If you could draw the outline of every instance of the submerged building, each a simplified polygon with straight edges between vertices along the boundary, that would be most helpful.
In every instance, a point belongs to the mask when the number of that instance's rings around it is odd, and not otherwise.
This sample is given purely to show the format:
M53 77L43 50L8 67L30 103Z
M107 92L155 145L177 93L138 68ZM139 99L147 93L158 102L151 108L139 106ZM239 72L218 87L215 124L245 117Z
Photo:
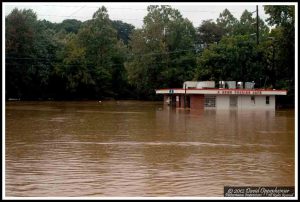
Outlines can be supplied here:
M164 95L164 104L180 108L201 109L229 109L233 108L242 109L275 109L276 95L287 95L287 90L263 89L254 89L254 82L250 82L222 81L219 82L218 88L217 89L214 81L185 81L182 88L157 89L155 94L160 94Z

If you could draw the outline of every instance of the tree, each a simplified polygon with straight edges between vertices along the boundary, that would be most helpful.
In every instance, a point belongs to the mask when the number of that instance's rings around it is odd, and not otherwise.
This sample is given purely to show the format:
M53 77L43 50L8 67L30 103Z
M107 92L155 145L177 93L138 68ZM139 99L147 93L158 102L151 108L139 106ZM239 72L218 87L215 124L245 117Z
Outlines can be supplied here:
M95 12L93 16L93 20L83 25L82 29L78 33L79 40L82 46L86 48L86 61L90 72L93 77L95 83L94 87L95 93L98 97L108 96L112 96L111 87L112 81L111 72L112 64L113 66L112 55L115 51L115 46L117 42L117 37L116 30L113 28L105 7L101 7Z
M35 38L35 25L37 18L35 13L31 10L22 10L14 9L6 18L6 28L5 32L6 36L6 45L5 43L6 51L6 90L8 98L13 97L17 97L19 98L23 96L24 89L29 82L28 74L27 72L29 68L35 64L30 59L30 55L32 55L34 36ZM25 63L25 58L26 56L29 60Z
M203 54L200 55L197 60L197 67L195 77L194 79L207 80L229 80L254 81L259 84L259 78L261 78L263 73L263 65L260 58L256 58L260 50L256 49L256 45L254 41L249 40L249 36L232 36L230 37L223 37L219 44L215 44L204 50Z
M283 88L288 89L288 96L285 98L279 98L281 99L285 99L284 102L290 104L294 105L295 87L295 79L294 81L295 73L295 6L268 6L264 6L265 12L271 16L266 20L272 26L276 27L271 31L270 35L273 39L269 44L273 45L276 51L274 61L275 59L275 67L271 73L270 77L275 76L272 80L273 87Z
M55 57L55 52L57 47L56 40L53 38L54 32L46 26L45 21L38 21L35 13L31 9L27 10L27 9L22 10L14 9L6 18L6 47L6 97L8 98L15 97L25 99L36 99L48 95L47 89L49 78L53 68L52 62Z
M234 32L234 27L237 25L238 21L231 13L228 9L225 9L219 16L219 18L217 18L217 25L223 29L225 33L226 36L232 35Z
M198 39L199 43L205 46L212 43L216 43L219 42L224 34L224 30L214 22L210 19L211 20L204 20L201 25L197 30Z
M124 79L124 67L123 63L126 58L126 49L124 44L117 39L117 32L112 25L112 21L110 20L105 7L101 7L93 14L93 19L83 23L79 30L77 35L73 34L69 34L64 48L60 54L59 62L56 68L56 74L60 76L65 84L66 90L69 94L71 98L87 98L98 99L108 97L119 97L119 93L123 90L121 88L126 86Z
M252 17L253 13L252 13L247 10L245 10L241 16L240 19L239 23L237 23L235 28L234 30L234 34L237 35L251 35L256 34L257 30L257 19ZM262 19L259 19L259 31L260 41L263 41L267 39L269 33L269 29Z
M267 21L271 26L275 25L277 26L290 27L290 28L294 27L295 21L295 6L280 6L278 5L274 6L268 5L270 6L264 6L264 9L267 15L268 13L270 16L267 20Z
M256 33L256 19L254 18L252 18L252 13L246 10L241 14L240 20L235 31L237 33L235 34L245 35L249 35L255 33Z
M57 32L63 30L67 32L65 33L76 33L74 34L78 33L78 29L79 30L82 23L82 22L75 19L68 19L63 21L61 21L63 22L56 25L56 30Z
M123 21L116 20L118 21L112 21L112 25L117 31L117 35L118 39L123 41L124 44L128 45L128 43L130 39L130 37L129 37L134 29L134 26L130 24L122 22Z
M77 36L71 33L68 37L66 45L64 49L63 55L62 62L56 65L56 73L62 77L65 81L66 91L71 94L78 94L83 97L88 96L85 92L88 92L88 85L95 84L89 71L85 60L86 56L86 51L85 47L80 46L79 40Z
M173 9L169 6L153 6L155 5L147 7L148 13L146 17L145 15L143 28L135 30L132 35L130 45L132 56L126 64L126 68L128 73L128 81L137 88L139 98L149 98L153 99L155 94L155 89L163 87L176 87L181 86L183 81L192 78L192 74L195 63L194 51L195 49L195 29L190 21L182 17L178 10Z

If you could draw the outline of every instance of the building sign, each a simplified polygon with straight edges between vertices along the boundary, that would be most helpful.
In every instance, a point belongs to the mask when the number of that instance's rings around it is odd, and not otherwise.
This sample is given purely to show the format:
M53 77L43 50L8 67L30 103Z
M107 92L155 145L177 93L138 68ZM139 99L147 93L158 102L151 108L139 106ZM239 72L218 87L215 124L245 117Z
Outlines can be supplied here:
M243 90L221 90L223 91L218 91L218 94L225 94L229 95L227 94L231 95L229 94L246 95L261 95L262 93L261 91L257 91Z

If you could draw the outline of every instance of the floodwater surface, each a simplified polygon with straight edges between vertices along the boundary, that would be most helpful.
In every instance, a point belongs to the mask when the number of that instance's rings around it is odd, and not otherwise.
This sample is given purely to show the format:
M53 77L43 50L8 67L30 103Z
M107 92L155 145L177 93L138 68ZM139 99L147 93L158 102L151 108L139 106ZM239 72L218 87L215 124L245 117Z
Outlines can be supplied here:
M294 110L261 110L257 111L249 110L211 110L197 111L178 109L172 109L163 106L162 102L114 101L100 102L7 102L5 114L5 193L7 197L62 197L66 196L87 197L117 197L186 196L204 197L217 196L223 196L224 186L295 186L295 143Z

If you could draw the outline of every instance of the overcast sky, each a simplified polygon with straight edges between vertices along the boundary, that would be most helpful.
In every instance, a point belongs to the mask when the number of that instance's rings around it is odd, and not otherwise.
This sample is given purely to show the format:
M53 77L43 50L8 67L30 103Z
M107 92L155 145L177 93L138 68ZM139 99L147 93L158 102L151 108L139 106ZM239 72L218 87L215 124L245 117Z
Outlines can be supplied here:
M6 17L14 8L25 9L33 9L36 13L39 19L45 19L52 22L61 22L66 19L75 19L83 21L91 19L94 12L103 5L107 8L110 19L115 20L120 20L132 24L137 28L141 28L143 24L143 19L147 12L147 5L170 5L174 8L178 9L184 17L192 21L195 27L199 26L203 20L211 19L216 20L221 12L226 8L237 18L239 19L243 11L246 9L251 12L256 10L256 3L155 3L84 3L52 3L46 2L44 3L3 3ZM263 4L259 4L259 17L264 20L269 17L264 13ZM253 13L253 17L256 17L256 13Z

